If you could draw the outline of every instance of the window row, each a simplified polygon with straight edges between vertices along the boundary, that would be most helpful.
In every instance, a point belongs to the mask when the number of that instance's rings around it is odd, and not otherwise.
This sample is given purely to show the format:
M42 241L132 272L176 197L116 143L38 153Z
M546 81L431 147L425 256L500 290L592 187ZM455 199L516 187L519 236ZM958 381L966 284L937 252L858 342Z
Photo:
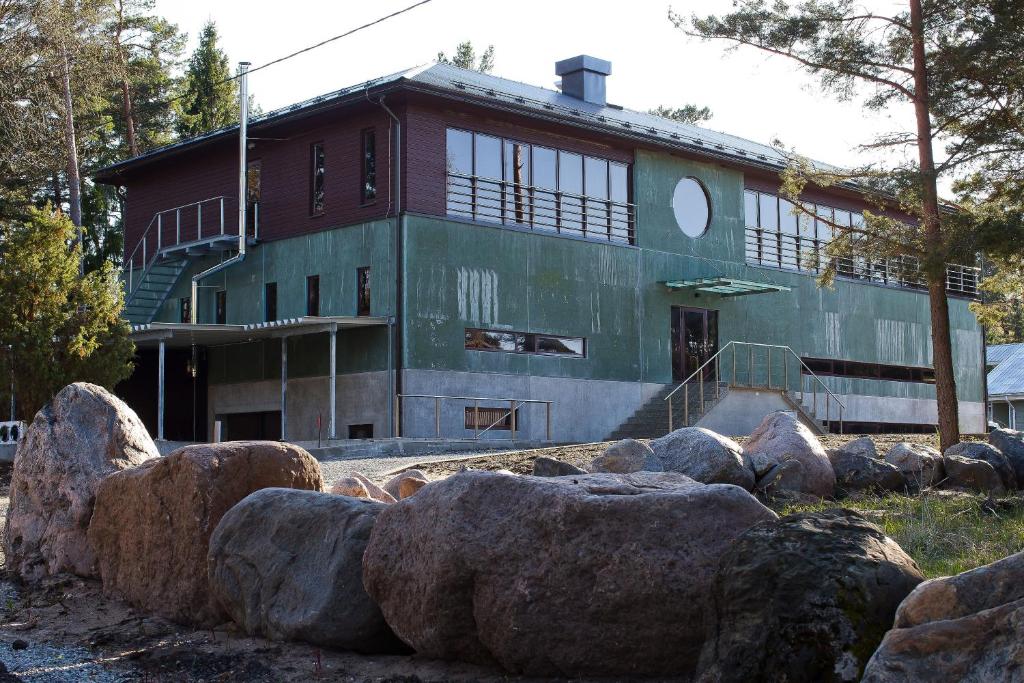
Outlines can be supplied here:
M467 328L465 332L465 348L470 350L552 355L574 357L586 357L586 342L584 338L558 336L541 334Z
M634 212L629 200L629 166L625 163L463 130L448 128L446 143L447 191L447 215L614 242L633 243Z
M820 376L831 376L853 378L876 379L895 381L935 384L935 378L933 368L910 366L901 366L833 359L808 358L802 359L807 368L803 370L805 374L807 369Z
M367 316L371 315L370 298L370 267L361 267L356 269L357 316ZM305 315L315 317L320 315L320 275L311 275L306 277L305 290ZM267 282L264 286L264 322L278 321L278 289L277 282ZM227 290L220 290L215 293L214 324L226 324ZM191 298L186 297L179 299L179 314L181 323L189 323L191 319Z
M805 204L799 211L792 202L770 193L747 190L744 195L745 205L745 254L747 262L785 269L819 273L833 262L838 275L872 282L918 288L927 287L916 258L906 256L873 261L855 255L833 259L826 255L825 247L834 238L836 229L862 229L866 223L862 214L818 204ZM947 288L951 293L977 297L980 270L976 267L951 264L947 269Z
M373 202L377 195L377 171L376 136L373 128L361 132L360 171L360 201L364 204ZM320 141L310 145L310 214L314 216L323 214L325 210L326 182L327 163L324 142Z

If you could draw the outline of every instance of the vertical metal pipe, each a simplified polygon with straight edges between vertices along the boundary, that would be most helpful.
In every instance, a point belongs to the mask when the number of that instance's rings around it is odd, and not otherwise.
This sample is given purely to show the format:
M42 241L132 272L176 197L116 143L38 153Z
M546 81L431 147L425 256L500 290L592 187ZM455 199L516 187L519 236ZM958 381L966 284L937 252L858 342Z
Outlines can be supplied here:
M329 440L333 440L337 438L336 433L336 353L337 324L332 326L329 335L330 343L329 374L330 378L329 395L329 412L330 410L328 436Z
M473 419L474 423L474 439L479 439L479 401L474 399L474 415Z
M732 381L731 386L736 386L736 376L737 354L737 344L733 344L732 365Z
M668 430L670 434L673 430L673 398L669 396L668 401Z
M281 337L281 441L287 440L287 380L288 372L287 368L288 356L288 337Z
M546 404L546 429L547 441L550 442L552 441L552 429L551 410L552 404L549 400Z
M788 380L788 354L783 351L784 365L784 381L783 390L787 393L789 389Z
M766 371L767 375L766 379L767 383L767 388L770 390L772 386L771 382L772 378L772 347L768 345L767 350L767 366Z
M158 408L157 431L157 440L164 440L164 422L165 400L165 341L161 339L159 343L158 362Z
M435 397L435 433L437 438L440 438L440 428L441 418L440 403L441 399L439 397Z
M157 219L157 240L156 253L159 253L162 245L162 214L158 214Z
M748 386L752 387L755 386L754 380L753 369L753 345L748 345L749 354L748 359Z
M720 356L716 355L715 362L715 397L716 401L720 400Z
M181 243L181 211L179 207L176 211L176 237L175 246Z
M394 396L393 409L393 414L392 412L394 428L393 434L395 438L400 438L401 432L401 426L399 422L401 396L397 394Z
M197 204L197 240L202 240L202 202Z
M239 240L238 253L243 256L246 252L247 186L247 148L248 144L247 135L248 113L248 87L247 74L250 62L240 62L238 67L239 73L239 104L240 108L239 127L239 152L238 201L239 205L238 224Z
M224 197L220 197L219 202L219 210L220 234L223 235L225 234L225 226L224 203Z
M514 443L516 436L516 401L511 399L510 404L511 411L510 416L510 433L511 439Z
M689 384L684 384L684 427L689 426L689 412L688 389Z
M701 375L698 379L700 383L699 398L700 396L700 415L703 416L705 408L705 399L704 395L705 393L704 389L705 383L703 375L704 370L701 370Z

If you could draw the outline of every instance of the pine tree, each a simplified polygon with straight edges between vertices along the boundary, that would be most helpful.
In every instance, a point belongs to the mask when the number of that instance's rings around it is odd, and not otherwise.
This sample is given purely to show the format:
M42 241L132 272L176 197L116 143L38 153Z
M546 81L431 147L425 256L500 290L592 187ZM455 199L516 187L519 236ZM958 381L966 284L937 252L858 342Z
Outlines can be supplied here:
M232 76L227 55L218 47L218 36L215 24L211 21L205 25L200 36L199 43L190 60L184 77L183 96L179 102L177 129L178 135L183 138L196 136L237 122L237 110L238 85L236 80L229 80Z
M679 122L689 124L695 124L712 119L712 111L706 106L702 107L694 104L687 104L682 107L674 108L663 106L659 106L648 111L648 113Z
M494 66L495 50L493 45L488 46L477 62L475 50L471 41L465 41L458 44L453 58L449 59L443 51L438 53L437 59L439 63L451 64L465 69L474 70L483 73L490 73Z

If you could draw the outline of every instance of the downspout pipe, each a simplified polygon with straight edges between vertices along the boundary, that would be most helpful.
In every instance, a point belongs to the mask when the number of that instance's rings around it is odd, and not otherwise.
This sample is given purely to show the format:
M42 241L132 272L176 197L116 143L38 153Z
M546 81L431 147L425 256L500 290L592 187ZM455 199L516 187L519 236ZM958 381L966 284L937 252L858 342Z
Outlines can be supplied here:
M394 215L396 219L396 228L394 252L395 272L395 292L394 333L391 347L394 351L393 372L393 397L399 396L402 388L401 381L402 356L401 352L402 336L401 318L403 294L403 237L404 217L402 213L402 185L401 152L402 128L401 119L387 106L382 95L377 102L393 121L395 125L395 137L393 159ZM395 433L395 426L400 417L394 413L401 410L401 402L389 398L388 405L390 434L396 437L402 436Z
M248 143L247 132L249 98L248 93L247 73L251 62L240 62L238 66L239 82L239 161L238 184L238 251L236 255L192 277L191 288L190 322L196 325L198 317L198 292L199 282L245 260L247 245L246 225L247 221L247 147Z

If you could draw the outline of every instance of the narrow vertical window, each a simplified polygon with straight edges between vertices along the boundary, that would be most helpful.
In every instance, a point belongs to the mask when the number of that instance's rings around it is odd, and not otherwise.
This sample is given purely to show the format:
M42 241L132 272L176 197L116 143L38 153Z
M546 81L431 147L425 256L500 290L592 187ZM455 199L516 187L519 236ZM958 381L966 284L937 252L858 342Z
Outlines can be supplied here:
M371 129L362 132L362 169L361 198L363 203L375 202L377 191L376 157L375 130Z
M562 232L582 234L584 230L582 194L584 190L582 165L583 159L581 155L559 150L558 155L558 188L561 194L561 201L559 207L559 225Z
M179 298L179 307L180 323L191 323L191 300L189 297Z
M266 323L277 320L277 282L265 283L264 294L264 316Z
M310 210L312 215L317 215L322 214L324 210L325 190L324 182L325 170L325 162L324 147L322 141L311 145L311 193Z
M226 290L221 290L216 292L215 311L215 324L226 324Z
M446 139L446 168L448 176L448 190L447 211L448 215L463 216L473 216L473 136L470 132L453 129L448 129Z
M320 316L320 310L319 275L307 276L306 283L306 316Z
M370 267L361 267L357 269L357 316L369 316L371 313L371 300Z

